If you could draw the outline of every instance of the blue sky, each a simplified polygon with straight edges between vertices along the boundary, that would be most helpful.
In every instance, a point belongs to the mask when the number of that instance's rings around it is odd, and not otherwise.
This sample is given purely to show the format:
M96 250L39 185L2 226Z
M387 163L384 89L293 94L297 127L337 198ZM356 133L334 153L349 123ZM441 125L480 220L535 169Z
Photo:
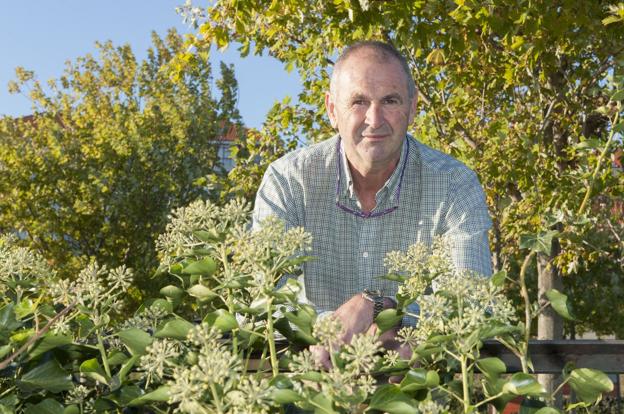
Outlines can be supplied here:
M95 51L94 41L112 40L115 45L129 43L138 59L142 59L150 43L150 34L153 29L163 36L168 28L175 27L182 34L191 30L184 25L180 16L176 14L175 7L182 4L185 0L111 0L105 1L83 0L3 0L0 15L0 115L18 116L31 113L30 102L24 96L8 94L7 83L15 78L14 69L17 65L36 72L37 78L43 82L61 75L66 61ZM217 75L219 60L234 64L239 86L239 109L247 126L260 127L267 111L275 101L283 99L287 95L294 97L301 90L297 73L287 73L280 62L267 56L239 58L235 48L230 47L223 55L215 51L211 56Z

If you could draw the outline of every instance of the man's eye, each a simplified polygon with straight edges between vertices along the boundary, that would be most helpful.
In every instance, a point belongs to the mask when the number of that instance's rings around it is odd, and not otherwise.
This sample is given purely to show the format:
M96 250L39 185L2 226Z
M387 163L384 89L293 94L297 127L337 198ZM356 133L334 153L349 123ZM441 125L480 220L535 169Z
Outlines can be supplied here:
M365 101L363 100L355 100L351 103L355 106L358 106L365 105Z
M384 99L383 104L395 105L400 103L398 99L396 98L386 98L388 99Z

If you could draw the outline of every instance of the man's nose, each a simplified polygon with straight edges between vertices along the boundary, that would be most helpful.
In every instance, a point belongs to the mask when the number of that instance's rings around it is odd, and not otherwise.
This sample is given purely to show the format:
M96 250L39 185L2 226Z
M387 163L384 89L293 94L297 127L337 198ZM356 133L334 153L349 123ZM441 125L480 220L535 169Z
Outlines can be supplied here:
M373 129L376 129L382 126L384 122L383 110L381 105L373 102L368 108L366 114L366 122L369 127Z

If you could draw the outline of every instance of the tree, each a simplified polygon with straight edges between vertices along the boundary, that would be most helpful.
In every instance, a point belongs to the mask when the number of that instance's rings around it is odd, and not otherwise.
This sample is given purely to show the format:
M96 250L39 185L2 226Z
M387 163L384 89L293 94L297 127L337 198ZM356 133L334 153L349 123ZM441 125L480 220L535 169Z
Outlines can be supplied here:
M114 47L111 42L98 43L99 57L89 55L67 63L63 76L49 83L49 93L34 77L33 73L20 68L16 70L18 80L10 86L13 93L26 93L33 102L33 116L21 118L2 117L0 124L0 231L17 233L24 243L40 252L66 276L74 273L87 262L95 260L101 265L115 267L124 263L135 269L139 288L148 288L148 279L156 265L154 240L164 229L169 211L198 198L211 197L208 187L197 184L199 179L212 173L218 165L213 141L220 136L226 124L241 125L241 119L236 108L237 85L232 67L221 65L222 78L216 81L220 94L219 101L213 94L211 67L207 59L197 56L186 69L172 76L169 66L172 59L183 51L182 37L172 29L163 40L154 33L146 60L139 63L128 45Z
M303 86L298 103L284 111L288 133L303 134L311 139L329 136L330 129L325 120L322 101L333 59L343 46L361 39L379 38L395 45L409 58L420 93L422 111L412 128L417 138L458 157L479 173L487 194L494 223L492 243L495 268L516 275L524 257L531 252L539 259L530 268L538 273L540 301L546 286L565 280L570 290L583 274L598 272L605 260L616 264L621 243L607 228L610 212L596 208L598 195L616 200L624 194L622 175L613 174L607 156L623 144L615 138L621 125L624 54L624 6L602 1L580 2L529 2L520 0L472 1L399 1L338 0L331 2L295 0L264 2L219 1L209 8L193 43L201 50L215 44L222 49L237 41L241 55L267 52L301 74ZM607 315L590 321L587 314L579 314L575 324L603 332L620 330ZM558 337L563 333L550 308L540 323L540 337ZM619 306L622 296L621 290L604 298L612 307ZM621 265L615 274L622 280Z

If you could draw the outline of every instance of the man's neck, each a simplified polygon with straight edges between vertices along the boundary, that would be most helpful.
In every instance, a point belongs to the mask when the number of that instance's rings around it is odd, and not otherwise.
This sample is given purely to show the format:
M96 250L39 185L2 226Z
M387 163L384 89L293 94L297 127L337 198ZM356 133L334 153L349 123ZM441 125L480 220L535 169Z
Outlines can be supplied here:
M348 162L354 189L360 202L363 211L368 212L373 210L376 205L376 201L375 197L377 193L385 184L397 167L399 159L396 159L395 161L380 168L374 168L374 166L366 168L359 168L349 161Z

